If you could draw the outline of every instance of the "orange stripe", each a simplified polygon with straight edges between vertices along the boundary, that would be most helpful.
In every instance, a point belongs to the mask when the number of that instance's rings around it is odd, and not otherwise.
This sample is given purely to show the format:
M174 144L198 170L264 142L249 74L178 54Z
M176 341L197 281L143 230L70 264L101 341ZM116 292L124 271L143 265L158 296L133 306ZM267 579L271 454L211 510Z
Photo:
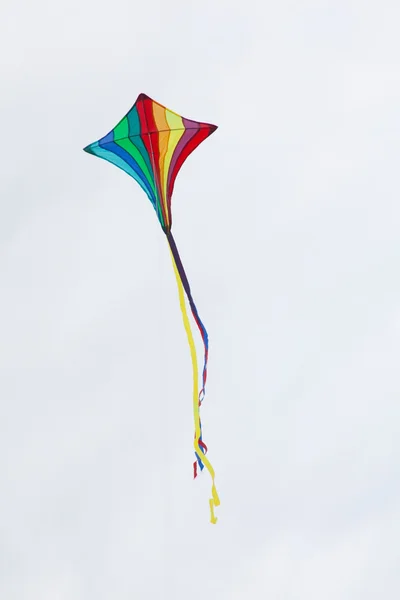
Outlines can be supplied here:
M163 107L153 102L153 115L157 129L163 133L158 133L159 158L160 186L161 200L163 207L163 212L168 226L170 225L168 215L167 204L165 194L165 188L163 184L165 177L165 158L168 148L169 138L170 134L169 130L169 126L166 119L166 109Z

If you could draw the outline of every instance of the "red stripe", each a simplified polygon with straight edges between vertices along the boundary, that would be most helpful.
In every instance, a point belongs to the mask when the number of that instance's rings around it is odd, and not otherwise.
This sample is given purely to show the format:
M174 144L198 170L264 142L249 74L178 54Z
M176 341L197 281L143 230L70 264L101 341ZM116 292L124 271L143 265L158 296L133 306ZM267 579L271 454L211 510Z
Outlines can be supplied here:
M153 112L153 101L144 95L137 104L137 108L141 127L141 137L150 158L154 173L153 174L160 201L160 206L163 216L165 225L168 226L168 218L165 212L162 200L162 194L160 182L160 176L159 159L160 155L159 146L159 136Z
M198 443L200 447L204 450L204 455L208 450L208 449L206 445L200 440L199 439Z
M150 160L152 167L153 165L152 151L151 147L150 140L148 133L147 118L145 111L145 106L144 101L142 98L141 101L137 103L137 109L140 123L141 133L141 138L144 144Z
M205 126L204 128L200 128L196 134L196 135L191 138L186 145L182 150L174 166L169 183L168 188L168 204L170 205L171 198L173 191L174 187L174 183L178 173L184 162L193 151L197 148L199 144L207 138L215 129L209 126Z

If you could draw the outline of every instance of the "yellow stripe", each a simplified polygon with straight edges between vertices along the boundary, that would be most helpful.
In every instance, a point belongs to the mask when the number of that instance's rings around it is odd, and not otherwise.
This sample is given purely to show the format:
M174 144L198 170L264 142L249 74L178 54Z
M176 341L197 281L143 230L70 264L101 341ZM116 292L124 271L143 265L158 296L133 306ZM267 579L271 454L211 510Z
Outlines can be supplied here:
M168 149L165 156L164 161L164 172L163 189L163 193L166 199L167 193L167 187L168 175L171 162L173 154L178 143L185 131L185 127L183 123L182 117L178 115L167 109L166 108L165 115L167 120L168 126L174 131L170 131L170 134L168 142Z
M215 485L215 473L211 464L199 446L200 430L199 397L198 399L198 364L195 344L188 316L186 309L184 291L180 276L171 250L171 255L178 288L179 300L184 326L186 332L191 354L193 377L193 409L195 429L194 449L201 459L202 462L207 469L212 479L212 497L209 501L211 519L211 523L215 524L218 521L214 514L214 507L221 505Z

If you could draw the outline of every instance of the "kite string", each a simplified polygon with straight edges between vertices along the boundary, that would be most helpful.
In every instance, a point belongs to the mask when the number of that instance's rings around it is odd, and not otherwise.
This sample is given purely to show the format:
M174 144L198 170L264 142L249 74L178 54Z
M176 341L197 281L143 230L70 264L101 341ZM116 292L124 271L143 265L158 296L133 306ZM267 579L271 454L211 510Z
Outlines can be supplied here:
M178 268L171 248L171 256L178 289L179 300L184 326L189 344L192 364L193 380L193 409L195 429L194 448L197 456L202 455L202 461L210 474L212 481L212 496L209 500L211 523L216 524L217 518L215 517L214 508L220 505L220 501L218 495L215 484L215 472L210 462L205 455L199 443L201 436L201 428L198 393L198 367L196 350L188 316L186 309L183 285Z

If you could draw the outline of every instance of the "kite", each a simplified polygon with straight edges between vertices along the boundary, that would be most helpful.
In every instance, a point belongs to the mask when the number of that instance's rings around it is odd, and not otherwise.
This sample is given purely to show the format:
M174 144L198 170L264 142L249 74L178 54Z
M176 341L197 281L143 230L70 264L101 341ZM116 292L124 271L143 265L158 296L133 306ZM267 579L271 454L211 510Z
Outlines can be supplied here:
M172 232L172 217L171 202L175 181L179 171L187 158L200 144L216 130L217 126L184 118L142 93L138 97L134 105L116 126L105 136L84 148L85 151L110 162L123 170L135 179L147 195L156 213L159 222L168 242L178 289L179 302L191 356L193 380L193 411L195 431L194 438L195 461L193 465L194 479L205 466L212 479L211 497L209 500L211 524L217 522L214 510L220 503L215 484L215 472L207 456L207 447L203 440L200 410L205 394L207 374L209 343L208 334L195 305L189 283ZM200 393L198 382L199 378L198 363L195 343L186 306L185 294L204 345L204 360Z

